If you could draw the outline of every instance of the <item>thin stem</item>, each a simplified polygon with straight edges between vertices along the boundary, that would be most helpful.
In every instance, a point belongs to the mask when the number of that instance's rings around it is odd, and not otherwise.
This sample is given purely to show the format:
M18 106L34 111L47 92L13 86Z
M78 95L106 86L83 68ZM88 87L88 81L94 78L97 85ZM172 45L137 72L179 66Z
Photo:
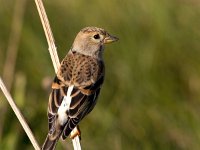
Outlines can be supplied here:
M10 94L5 86L5 85L2 80L0 76L0 87L6 98L14 112L20 122L22 126L29 138L32 144L36 150L40 150L40 148L34 136L33 135L33 134L29 127L20 111L16 105Z
M73 146L74 146L74 150L81 150L80 140L79 136L75 136L72 140ZM77 126L74 130L72 130L71 134L73 134L77 129L76 130Z
M58 57L56 48L53 35L52 32L48 19L47 15L46 14L45 8L44 8L42 0L35 0L35 1L40 18L42 23L46 38L48 43L49 49L49 50L53 64L55 72L56 74L58 70L58 69L60 65L59 59ZM73 143L74 150L81 150L81 148L79 136L76 136L76 137L72 139L72 143ZM73 130L77 130L76 128Z
M60 65L59 59L57 53L56 47L55 44L54 39L50 25L46 14L45 8L44 8L42 0L35 0L35 1L39 15L42 23L46 38L48 43L49 49L49 50L53 64L55 72L57 73L57 71Z

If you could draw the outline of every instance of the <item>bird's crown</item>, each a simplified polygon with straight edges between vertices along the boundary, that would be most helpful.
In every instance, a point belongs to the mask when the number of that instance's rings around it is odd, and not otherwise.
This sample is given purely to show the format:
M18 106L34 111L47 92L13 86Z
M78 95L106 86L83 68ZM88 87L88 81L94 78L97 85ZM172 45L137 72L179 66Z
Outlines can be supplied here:
M96 27L86 27L82 29L81 32L85 33L98 32L103 35L106 35L107 33L104 29Z

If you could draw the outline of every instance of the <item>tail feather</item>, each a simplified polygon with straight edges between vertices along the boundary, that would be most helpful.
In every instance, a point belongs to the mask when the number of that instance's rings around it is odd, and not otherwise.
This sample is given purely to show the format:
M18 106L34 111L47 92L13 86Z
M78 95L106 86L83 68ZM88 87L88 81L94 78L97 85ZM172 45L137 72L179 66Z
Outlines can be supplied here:
M49 135L47 135L47 137L42 147L42 150L54 150L56 146L57 142L59 138L59 137L54 139L50 139Z

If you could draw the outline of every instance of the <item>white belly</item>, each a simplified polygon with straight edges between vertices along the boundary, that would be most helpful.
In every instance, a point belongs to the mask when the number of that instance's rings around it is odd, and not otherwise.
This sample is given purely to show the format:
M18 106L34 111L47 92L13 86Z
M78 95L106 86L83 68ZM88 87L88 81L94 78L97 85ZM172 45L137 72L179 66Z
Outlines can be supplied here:
M65 95L60 106L58 110L58 120L61 125L65 124L67 120L68 116L67 117L66 111L69 110L71 102L71 94L74 86L69 86L67 93L66 97Z

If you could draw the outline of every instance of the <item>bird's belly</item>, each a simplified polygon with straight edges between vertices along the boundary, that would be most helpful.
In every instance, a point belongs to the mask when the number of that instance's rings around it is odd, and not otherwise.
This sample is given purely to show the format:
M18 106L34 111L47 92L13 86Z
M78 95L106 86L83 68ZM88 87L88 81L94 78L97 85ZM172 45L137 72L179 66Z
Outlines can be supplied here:
M67 113L68 109L69 110L72 97L71 99L71 93L73 89L74 86L69 86L67 93L67 96L64 96L64 97L60 106L58 110L58 120L61 125L64 125L66 122L68 118Z

